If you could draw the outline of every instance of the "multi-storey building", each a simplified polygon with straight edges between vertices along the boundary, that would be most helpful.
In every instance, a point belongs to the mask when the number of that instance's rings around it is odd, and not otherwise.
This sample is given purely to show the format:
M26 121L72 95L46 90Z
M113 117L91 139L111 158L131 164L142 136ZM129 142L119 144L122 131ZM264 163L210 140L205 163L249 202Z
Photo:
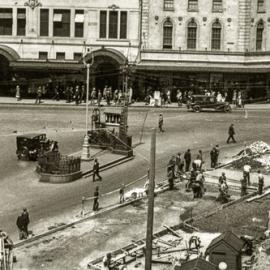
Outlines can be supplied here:
M84 57L91 65L93 83L101 89L106 83L114 88L121 87L122 79L119 71L127 63L134 63L138 56L140 20L139 0L101 0L57 0L0 0L0 85L1 93L6 93L12 89L12 85L20 83L24 89L28 91L35 88L38 83L66 83L85 80L85 66L83 62Z
M140 76L139 86L142 90L150 87L173 90L178 88L185 90L216 89L227 92L230 99L233 89L243 90L247 98L256 98L270 95L270 1L263 0L155 0L143 0L142 11L142 45L139 63L137 69Z

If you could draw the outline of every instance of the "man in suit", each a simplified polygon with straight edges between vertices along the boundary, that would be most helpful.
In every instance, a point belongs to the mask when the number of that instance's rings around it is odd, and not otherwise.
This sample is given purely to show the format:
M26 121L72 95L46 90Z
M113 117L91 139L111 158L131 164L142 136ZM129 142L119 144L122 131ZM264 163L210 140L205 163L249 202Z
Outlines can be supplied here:
M93 168L93 182L97 181L95 180L95 176L97 176L101 182L102 178L99 174L99 163L97 158L95 158Z
M185 163L185 170L186 172L190 170L191 158L191 153L189 148L185 153L184 155Z
M235 133L234 126L235 125L231 124L228 131L229 136L227 140L227 143L229 143L232 138L233 143L236 143L236 141L234 137Z

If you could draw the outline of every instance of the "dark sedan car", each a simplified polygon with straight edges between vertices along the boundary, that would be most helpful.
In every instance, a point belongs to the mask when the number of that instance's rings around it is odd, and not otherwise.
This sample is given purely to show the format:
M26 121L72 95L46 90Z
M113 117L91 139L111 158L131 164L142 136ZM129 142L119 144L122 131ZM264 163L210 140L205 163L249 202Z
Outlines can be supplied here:
M211 110L225 112L231 112L231 107L229 103L227 102L218 102L215 96L195 95L193 95L190 102L187 104L187 108L190 109L191 109L195 112L199 112L203 110Z

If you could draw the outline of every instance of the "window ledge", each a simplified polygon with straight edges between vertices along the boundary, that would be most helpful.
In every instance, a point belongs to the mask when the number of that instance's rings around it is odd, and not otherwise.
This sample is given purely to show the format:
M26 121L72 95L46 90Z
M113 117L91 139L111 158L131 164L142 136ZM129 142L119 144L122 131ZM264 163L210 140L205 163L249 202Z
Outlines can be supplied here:
M191 12L198 12L200 10L198 8L194 9L196 8L188 8L188 10L186 11Z
M212 9L212 13L223 13L223 9Z
M174 8L164 8L164 11L174 11Z
M111 41L116 42L130 42L130 40L128 39L119 39L105 38L98 38L97 41L102 41L113 42Z

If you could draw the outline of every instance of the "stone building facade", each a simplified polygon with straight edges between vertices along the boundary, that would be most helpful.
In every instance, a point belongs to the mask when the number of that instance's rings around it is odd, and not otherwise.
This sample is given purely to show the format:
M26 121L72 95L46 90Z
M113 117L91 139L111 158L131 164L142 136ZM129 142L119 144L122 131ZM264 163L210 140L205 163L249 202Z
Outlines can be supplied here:
M270 61L270 1L262 0L185 0L181 1L171 0L143 0L142 11L142 44L140 62L137 67L141 78L139 87L145 91L149 88L169 89L175 94L175 89L192 90L197 93L204 89L227 92L230 99L233 89L243 92L247 99L255 99L269 95Z
M101 88L106 84L113 84L113 88L122 87L121 69L127 64L135 63L138 56L140 20L139 0L105 0L101 1L93 0L13 0L6 1L0 0L0 75L1 94L7 94L14 84L20 83L26 92L42 83L50 84L65 83L81 82L85 80L85 66L83 62L84 56L92 65L92 83ZM106 80L103 79L103 73L106 73Z

